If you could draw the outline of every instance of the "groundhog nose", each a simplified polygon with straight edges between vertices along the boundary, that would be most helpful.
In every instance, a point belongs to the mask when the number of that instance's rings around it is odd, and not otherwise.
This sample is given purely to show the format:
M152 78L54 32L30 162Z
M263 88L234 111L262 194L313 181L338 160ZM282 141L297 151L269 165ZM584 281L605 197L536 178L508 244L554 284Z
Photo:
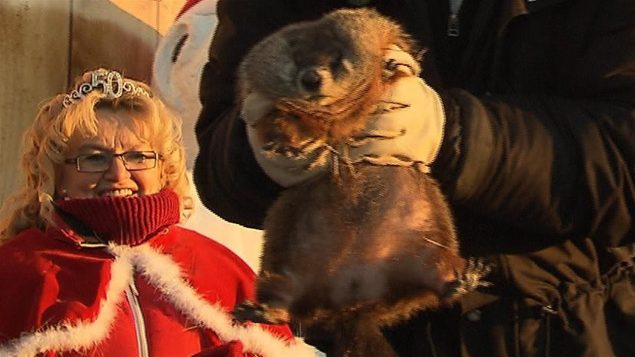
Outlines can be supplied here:
M310 69L305 71L301 74L300 81L303 88L308 91L313 92L317 91L320 87L322 82L322 78L316 69Z

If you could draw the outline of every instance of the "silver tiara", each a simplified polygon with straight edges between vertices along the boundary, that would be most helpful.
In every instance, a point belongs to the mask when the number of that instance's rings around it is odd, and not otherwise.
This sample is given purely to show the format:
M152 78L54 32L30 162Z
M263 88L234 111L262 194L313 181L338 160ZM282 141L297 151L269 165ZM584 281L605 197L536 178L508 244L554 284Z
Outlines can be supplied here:
M109 98L119 98L125 93L131 93L134 95L143 95L149 97L151 96L145 89L134 84L133 82L125 80L121 73L111 70L99 69L91 73L91 82L83 83L77 88L64 97L63 102L63 106L67 108L71 105L83 99L85 95L94 90L99 89Z

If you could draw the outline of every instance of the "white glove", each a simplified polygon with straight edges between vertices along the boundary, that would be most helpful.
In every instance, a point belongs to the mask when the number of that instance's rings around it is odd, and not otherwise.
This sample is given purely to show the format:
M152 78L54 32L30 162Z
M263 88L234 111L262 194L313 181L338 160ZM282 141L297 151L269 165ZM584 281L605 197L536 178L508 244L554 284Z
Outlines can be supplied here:
M438 94L419 77L419 66L411 56L393 45L384 55L388 72L401 74L384 94L379 103L376 113L371 116L365 129L349 142L334 149L341 155L340 160L350 163L364 162L381 165L414 166L424 172L429 171L429 166L435 159L442 142L445 119L442 103ZM262 150L264 144L256 133L254 126L263 116L273 109L273 103L257 93L249 94L243 103L241 115L247 124L247 135L257 162L268 176L283 187L289 187L321 174L330 168L336 154L329 152L325 160L316 153L305 158L271 154Z

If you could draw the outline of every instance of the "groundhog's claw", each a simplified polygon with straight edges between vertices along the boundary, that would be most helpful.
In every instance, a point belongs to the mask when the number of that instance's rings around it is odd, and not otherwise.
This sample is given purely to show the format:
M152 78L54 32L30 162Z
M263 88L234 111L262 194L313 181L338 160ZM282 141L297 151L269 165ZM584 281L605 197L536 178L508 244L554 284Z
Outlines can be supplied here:
M250 321L257 323L276 324L287 324L291 320L287 310L279 308L272 308L265 305L256 303L251 301L245 301L235 307L232 313L235 319L241 322Z
M482 286L489 286L493 285L489 282L481 280L482 277L487 275L492 269L491 265L486 263L483 259L477 258L471 258L467 260L466 266L461 273L461 271L456 271L455 273L457 278L455 281L448 283L446 292L444 297L447 299L452 299L457 297Z

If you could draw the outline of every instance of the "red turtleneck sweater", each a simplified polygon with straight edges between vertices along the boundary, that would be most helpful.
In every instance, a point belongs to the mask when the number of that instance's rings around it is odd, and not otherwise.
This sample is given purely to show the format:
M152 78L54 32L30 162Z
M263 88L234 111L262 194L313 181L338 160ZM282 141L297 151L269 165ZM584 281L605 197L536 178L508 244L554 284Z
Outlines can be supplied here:
M241 356L253 353L265 356L313 355L313 350L298 340L293 340L287 327L233 324L229 313L235 304L254 295L254 274L246 264L229 250L212 240L175 225L179 217L179 202L175 192L165 190L155 195L127 198L76 199L56 203L63 212L56 218L57 226L46 230L30 229L22 232L0 247L0 355L52 355L113 356L121 357L143 355L144 351L151 356L191 356L202 351L204 356ZM94 232L99 239L87 238L77 232Z

